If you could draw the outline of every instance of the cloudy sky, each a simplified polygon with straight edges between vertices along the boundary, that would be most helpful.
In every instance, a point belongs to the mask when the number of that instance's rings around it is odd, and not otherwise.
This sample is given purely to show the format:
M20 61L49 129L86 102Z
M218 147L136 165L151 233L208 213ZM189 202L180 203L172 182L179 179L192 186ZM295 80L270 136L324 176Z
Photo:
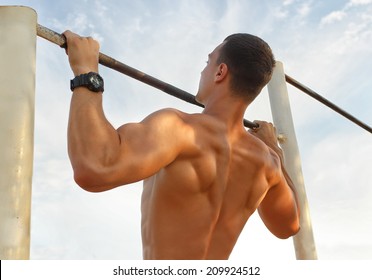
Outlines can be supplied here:
M196 92L200 74L209 53L230 33L243 32L259 35L270 44L277 59L283 62L286 73L310 87L366 123L372 126L372 81L371 77L372 47L372 0L317 1L313 0L240 0L223 1L201 0L83 1L79 0L49 1L2 1L2 5L27 5L37 10L39 23L58 32L69 29L82 35L95 37L101 44L101 51L127 64L192 93ZM64 50L38 37L37 50L34 173L32 202L31 259L141 259L140 212L141 183L121 187L105 193L94 194L83 191L74 183L67 153L66 133L70 98L69 80L73 77ZM370 134L309 97L288 85L289 94L301 157L315 240L319 259L372 259L372 139ZM200 112L199 108L184 103L159 91L101 66L100 71L105 80L104 107L107 117L115 127L127 122L139 121L151 112L166 107L173 107L189 112ZM270 234L255 213L242 233L231 256L232 260L248 259L265 260L291 260L295 258L292 240L280 240ZM272 120L266 88L246 114L246 118Z

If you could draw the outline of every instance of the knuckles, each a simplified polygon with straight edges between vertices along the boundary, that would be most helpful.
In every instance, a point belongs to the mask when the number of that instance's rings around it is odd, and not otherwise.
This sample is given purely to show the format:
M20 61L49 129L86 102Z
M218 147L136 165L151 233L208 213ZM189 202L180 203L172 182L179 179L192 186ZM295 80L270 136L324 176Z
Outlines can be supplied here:
M90 37L82 37L77 34L72 32L68 30L67 30L62 34L66 37L67 43L67 45L77 47L84 45L86 45L92 47L97 50L98 50L100 46L98 41L89 36Z

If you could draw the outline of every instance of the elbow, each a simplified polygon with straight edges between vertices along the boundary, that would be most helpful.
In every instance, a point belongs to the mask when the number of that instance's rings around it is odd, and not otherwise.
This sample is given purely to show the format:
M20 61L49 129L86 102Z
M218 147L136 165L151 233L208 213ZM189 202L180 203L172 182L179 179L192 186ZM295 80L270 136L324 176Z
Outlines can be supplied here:
M277 234L275 234L278 238L283 239L288 239L288 238L296 235L300 230L300 218L298 210L295 215L286 223L285 222L286 226Z
M108 188L103 187L104 185L102 181L102 176L96 172L89 168L80 166L81 167L75 167L73 168L74 176L74 180L79 187L88 192L94 192L92 193L104 191Z
M275 236L279 238L280 239L287 239L291 237L296 235L300 230L300 226L298 222L295 223L287 228L287 229L280 232L275 233Z
M86 191L91 192L95 192L95 183L93 182L91 174L86 170L84 170L80 168L74 168L74 180L79 187Z
M88 178L87 178L85 174L78 172L74 172L74 180L77 185L84 190L90 192L94 192L94 189L91 183Z
M280 239L287 239L294 236L299 232L300 228L296 229L298 230L288 231L283 233L277 234L276 233L276 237L278 237Z

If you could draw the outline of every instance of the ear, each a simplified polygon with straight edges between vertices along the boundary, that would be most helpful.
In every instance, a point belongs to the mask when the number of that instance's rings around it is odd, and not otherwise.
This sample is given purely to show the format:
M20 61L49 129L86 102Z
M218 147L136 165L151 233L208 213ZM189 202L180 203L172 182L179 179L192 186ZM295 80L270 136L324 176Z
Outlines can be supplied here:
M228 71L228 68L226 64L225 63L221 63L218 67L217 71L215 75L215 82L220 82L224 80L227 75Z

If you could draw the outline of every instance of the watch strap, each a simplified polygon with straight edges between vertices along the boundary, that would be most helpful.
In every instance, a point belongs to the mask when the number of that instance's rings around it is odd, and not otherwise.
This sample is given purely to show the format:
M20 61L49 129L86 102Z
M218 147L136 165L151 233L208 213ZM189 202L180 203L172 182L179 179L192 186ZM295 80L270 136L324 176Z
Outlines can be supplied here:
M102 77L97 73L93 72L89 72L89 73L79 75L74 78L75 79L70 80L70 88L72 92L75 88L83 86L94 92L103 92L104 90L104 85ZM98 88L97 85L93 85L91 80L89 79L93 76L96 76L101 82L101 84Z
M80 75L75 77L74 79L70 80L70 88L72 92L76 87L78 87L83 86L88 84L88 74L82 74Z

